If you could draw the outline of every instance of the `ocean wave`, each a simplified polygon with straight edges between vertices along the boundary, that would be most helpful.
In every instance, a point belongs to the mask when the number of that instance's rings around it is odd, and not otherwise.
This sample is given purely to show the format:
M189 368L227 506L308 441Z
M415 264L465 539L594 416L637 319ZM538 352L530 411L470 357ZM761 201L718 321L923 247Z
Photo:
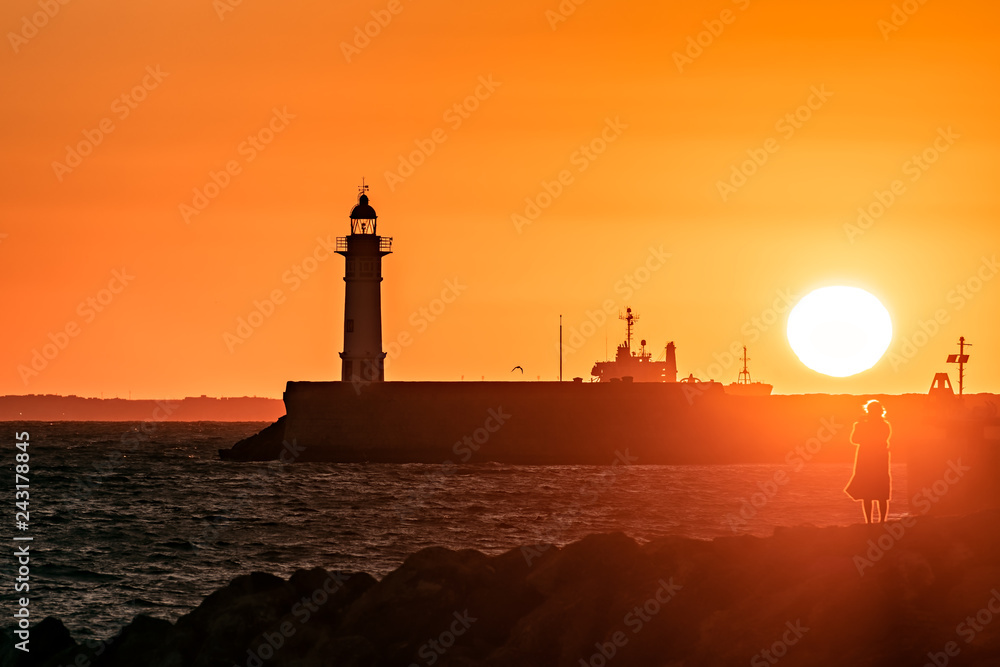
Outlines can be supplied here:
M34 566L32 571L37 576L41 578L55 579L84 582L111 582L121 580L122 576L102 573L69 565L51 564L43 563Z

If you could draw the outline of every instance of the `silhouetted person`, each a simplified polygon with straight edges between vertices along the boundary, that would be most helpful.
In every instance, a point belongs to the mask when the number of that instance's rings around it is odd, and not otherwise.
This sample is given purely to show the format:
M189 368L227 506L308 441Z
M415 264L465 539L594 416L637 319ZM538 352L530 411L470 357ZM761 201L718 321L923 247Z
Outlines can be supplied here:
M866 523L873 523L873 513L876 500L879 504L880 522L886 522L891 487L889 447L889 441L891 434L891 425L885 418L885 410L881 403L876 400L872 400L864 405L865 415L860 421L854 423L850 441L857 446L853 476L844 491L855 500L861 500Z

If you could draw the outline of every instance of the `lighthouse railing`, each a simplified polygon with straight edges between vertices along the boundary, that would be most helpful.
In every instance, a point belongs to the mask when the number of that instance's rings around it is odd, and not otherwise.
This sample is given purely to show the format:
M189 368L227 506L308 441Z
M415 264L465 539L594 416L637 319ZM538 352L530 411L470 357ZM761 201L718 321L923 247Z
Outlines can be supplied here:
M392 237L379 237L379 252L390 253L392 252ZM337 237L336 242L336 252L345 252L349 250L349 237Z

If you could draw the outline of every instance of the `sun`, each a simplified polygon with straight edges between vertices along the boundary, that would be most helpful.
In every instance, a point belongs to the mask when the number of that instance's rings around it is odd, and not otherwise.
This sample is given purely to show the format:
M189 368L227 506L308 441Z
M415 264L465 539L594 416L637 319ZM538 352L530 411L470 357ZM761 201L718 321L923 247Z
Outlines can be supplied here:
M892 338L892 324L889 313L877 298L863 289L844 286L830 286L814 290L796 304L789 315L787 326L787 338L792 349L805 366L817 372L834 377L847 377L864 371L875 365L887 350Z

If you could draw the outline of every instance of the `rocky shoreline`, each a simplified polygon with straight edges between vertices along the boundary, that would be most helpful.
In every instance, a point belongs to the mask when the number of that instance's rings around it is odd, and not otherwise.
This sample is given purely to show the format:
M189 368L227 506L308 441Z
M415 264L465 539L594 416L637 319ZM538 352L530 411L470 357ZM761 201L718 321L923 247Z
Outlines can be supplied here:
M769 538L742 536L703 541L668 537L640 545L623 534L593 535L564 547L526 546L492 557L470 550L423 549L379 582L368 574L299 570L286 580L262 572L238 577L173 623L139 614L117 635L101 643L77 643L59 620L49 617L32 628L29 654L16 650L12 626L3 631L0 666L186 667L475 666L580 667L678 665L946 665L1000 665L1000 509L960 517L918 517L876 526L782 528Z

